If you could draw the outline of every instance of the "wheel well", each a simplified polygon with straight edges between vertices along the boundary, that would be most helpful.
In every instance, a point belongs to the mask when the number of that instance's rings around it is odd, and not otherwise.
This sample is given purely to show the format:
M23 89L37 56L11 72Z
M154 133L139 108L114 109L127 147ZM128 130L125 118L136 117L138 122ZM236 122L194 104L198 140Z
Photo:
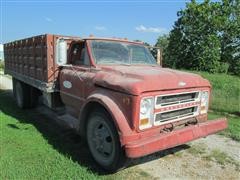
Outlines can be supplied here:
M80 135L85 138L86 130L87 121L91 113L92 112L96 110L103 111L112 119L113 119L113 118L106 108L101 104L99 102L93 101L94 102L89 102L84 108L80 114L79 132Z
M42 91L33 86L30 85L26 83L25 82L18 79L14 77L12 79L13 87L13 91L17 90L15 88L17 82L19 82L23 84L25 86L27 86L30 90L31 88L31 93L35 93L38 97L39 96L42 94ZM13 92L14 94L16 93L14 92Z

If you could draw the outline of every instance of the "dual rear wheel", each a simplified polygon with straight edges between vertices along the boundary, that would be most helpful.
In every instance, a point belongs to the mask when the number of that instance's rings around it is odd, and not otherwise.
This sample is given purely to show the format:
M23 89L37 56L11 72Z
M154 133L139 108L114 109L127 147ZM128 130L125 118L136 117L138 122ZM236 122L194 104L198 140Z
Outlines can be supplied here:
M27 85L29 84L23 83L23 82L13 78L13 94L15 98L18 107L19 107L23 109L28 108L32 108L37 104L38 98L38 91L34 87Z

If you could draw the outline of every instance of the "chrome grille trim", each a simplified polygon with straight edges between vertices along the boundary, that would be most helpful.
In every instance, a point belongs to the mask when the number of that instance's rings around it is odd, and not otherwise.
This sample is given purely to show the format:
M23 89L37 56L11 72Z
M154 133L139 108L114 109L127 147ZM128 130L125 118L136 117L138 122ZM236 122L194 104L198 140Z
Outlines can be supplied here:
M162 107L166 107L174 105L181 104L185 103L192 102L200 101L200 92L198 91L193 91L191 92L187 92L172 94L167 94L156 96L155 103L155 109L158 109ZM187 96L191 96L191 98L185 98L184 100L184 96L187 97ZM162 100L162 104L161 102ZM170 99L167 99L168 98ZM166 102L167 101L169 102Z
M194 107L189 107L175 110L171 111L155 113L155 118L154 116L155 122L154 120L155 125L164 124L162 123L167 123L180 120L186 118L192 117L197 115L198 113L198 106L192 106ZM161 117L161 115L173 115L169 117ZM184 113L184 110L189 112ZM173 114L176 113L176 115Z
M160 95L155 97L155 110L158 110L157 111L154 115L154 126L156 126L181 120L184 119L194 117L198 115L199 114L200 106L200 95L201 95L200 91L190 91L188 92L176 93ZM188 109L194 109L190 111Z

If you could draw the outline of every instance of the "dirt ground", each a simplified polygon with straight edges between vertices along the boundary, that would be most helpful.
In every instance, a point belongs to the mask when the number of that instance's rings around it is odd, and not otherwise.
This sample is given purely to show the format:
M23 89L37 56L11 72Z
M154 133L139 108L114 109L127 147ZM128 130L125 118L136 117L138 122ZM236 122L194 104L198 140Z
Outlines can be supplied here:
M146 163L143 163L136 166L137 167L151 175L153 178L160 179L212 179L240 179L240 171L239 167L240 159L240 143L234 141L228 138L223 137L219 135L211 135L206 138L200 139L193 142L189 143L185 146L182 146L173 150L167 150L170 151L166 156L157 158L158 154L152 155L144 158L150 158L155 155L155 159Z
M142 158L136 159L130 161L129 167L119 172L114 175L110 175L109 178L113 177L114 178L125 179L123 178L132 179L153 179L220 179L224 180L229 179L240 179L240 143L229 138L219 135L212 135L205 138L199 139L185 145L156 153ZM58 124L63 125L63 121L56 115L54 115L52 111L42 106L32 111L37 111L36 116L42 116L54 121ZM11 79L0 74L0 89L12 89ZM71 132L66 134L66 139L74 138ZM107 178L109 176L103 176Z
M3 74L3 73L0 69L0 89L7 89L5 90L10 89L12 89L12 81L10 77Z

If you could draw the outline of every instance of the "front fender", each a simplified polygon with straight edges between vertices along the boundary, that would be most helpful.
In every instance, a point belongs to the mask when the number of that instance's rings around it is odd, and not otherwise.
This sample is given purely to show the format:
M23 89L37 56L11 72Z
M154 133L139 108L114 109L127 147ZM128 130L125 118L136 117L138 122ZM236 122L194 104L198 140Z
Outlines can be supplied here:
M80 124L79 128L80 132L86 130L84 129L80 129L86 127L82 124L86 124L81 120L85 118L83 117L87 108L89 104L94 102L97 103L98 103L104 107L108 112L111 116L118 131L119 136L120 140L122 146L125 145L127 139L133 135L133 132L129 125L127 120L125 116L118 105L109 97L109 93L108 96L106 93L102 92L98 92L89 96L81 111L80 116Z

